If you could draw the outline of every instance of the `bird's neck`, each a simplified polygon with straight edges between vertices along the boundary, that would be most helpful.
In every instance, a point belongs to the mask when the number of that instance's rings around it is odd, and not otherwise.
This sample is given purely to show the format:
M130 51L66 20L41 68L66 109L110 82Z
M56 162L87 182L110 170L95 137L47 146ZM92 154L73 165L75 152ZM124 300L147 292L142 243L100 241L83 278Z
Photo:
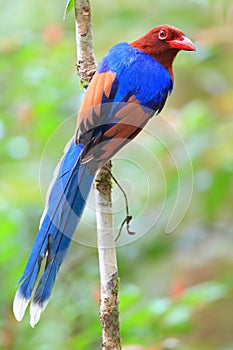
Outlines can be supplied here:
M129 44L133 47L151 56L163 66L167 69L172 79L173 80L174 80L174 76L172 66L174 60L179 50L169 48L165 51L161 51L159 46L157 47L155 46L145 45L145 43L142 43L140 39Z
M173 80L174 80L173 67L173 62L178 52L178 50L177 49L175 53L173 49L171 49L161 54L160 53L156 54L157 53L150 55L155 59L168 70L172 79Z

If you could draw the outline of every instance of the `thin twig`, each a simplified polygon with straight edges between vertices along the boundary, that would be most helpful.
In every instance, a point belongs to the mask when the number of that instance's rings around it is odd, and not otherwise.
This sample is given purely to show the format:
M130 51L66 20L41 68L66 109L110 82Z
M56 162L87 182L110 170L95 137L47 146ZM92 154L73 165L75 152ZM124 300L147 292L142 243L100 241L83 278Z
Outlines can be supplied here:
M125 201L126 216L121 225L117 236L115 239L115 242L117 242L117 241L121 235L123 228L126 222L126 229L128 234L131 235L135 235L135 232L131 231L129 225L132 219L132 217L133 216L129 215L129 208L128 199L125 191L118 181L114 176L110 170L109 171L108 167L105 167L105 169L109 172L112 179L118 187L122 193L124 197Z

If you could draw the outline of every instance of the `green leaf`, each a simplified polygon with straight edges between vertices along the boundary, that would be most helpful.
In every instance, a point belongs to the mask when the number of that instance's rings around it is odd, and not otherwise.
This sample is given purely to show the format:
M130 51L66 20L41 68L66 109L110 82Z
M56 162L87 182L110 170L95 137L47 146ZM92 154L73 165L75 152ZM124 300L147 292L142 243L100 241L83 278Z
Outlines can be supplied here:
M89 83L87 82L83 82L85 81L80 80L80 89L81 91L85 91L89 85Z
M74 7L74 0L68 0L66 6L64 13L63 19L65 20L66 16Z

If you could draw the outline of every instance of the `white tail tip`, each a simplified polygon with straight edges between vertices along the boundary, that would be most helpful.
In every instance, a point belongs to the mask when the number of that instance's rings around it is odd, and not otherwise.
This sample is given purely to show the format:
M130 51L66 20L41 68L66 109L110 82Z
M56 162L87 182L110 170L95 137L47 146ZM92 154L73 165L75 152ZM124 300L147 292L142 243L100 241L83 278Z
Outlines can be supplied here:
M18 289L15 296L13 304L13 312L17 321L21 321L25 313L25 311L27 307L30 300L30 299L27 300L20 292L20 290Z
M42 305L39 303L34 303L32 300L30 307L30 324L32 328L39 322L41 314L46 307L48 303L48 301L43 302Z

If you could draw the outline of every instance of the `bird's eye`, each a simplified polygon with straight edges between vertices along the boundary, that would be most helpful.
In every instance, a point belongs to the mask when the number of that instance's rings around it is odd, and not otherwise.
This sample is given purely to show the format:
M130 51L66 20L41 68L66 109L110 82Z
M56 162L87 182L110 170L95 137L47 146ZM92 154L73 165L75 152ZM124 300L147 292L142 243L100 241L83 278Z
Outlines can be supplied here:
M161 40L165 40L166 39L168 35L166 31L163 29L161 31L160 29L159 36L160 41Z

